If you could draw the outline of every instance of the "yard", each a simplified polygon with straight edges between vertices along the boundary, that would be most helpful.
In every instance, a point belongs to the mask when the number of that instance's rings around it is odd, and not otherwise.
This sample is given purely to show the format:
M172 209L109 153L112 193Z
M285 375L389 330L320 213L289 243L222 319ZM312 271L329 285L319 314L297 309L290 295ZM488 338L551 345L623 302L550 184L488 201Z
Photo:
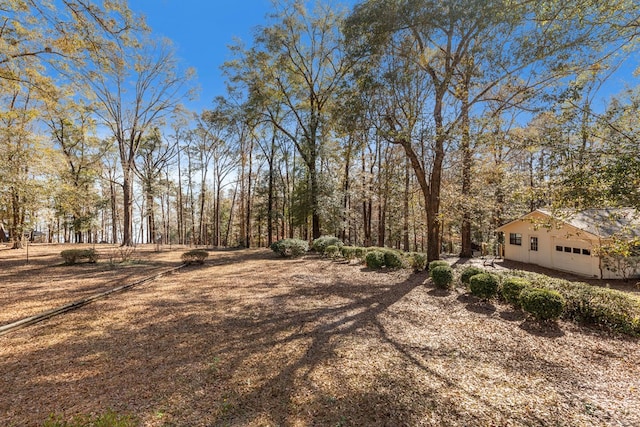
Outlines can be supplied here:
M398 271L374 272L354 263L346 264L310 256L300 259L280 259L264 250L213 251L203 267L189 267L55 318L0 336L0 426L41 426L52 413L69 420L77 414L100 414L110 410L135 417L142 426L504 426L534 425L583 426L640 426L640 342L565 322L541 327L505 305L480 302L461 289L446 293L432 288L425 272ZM0 305L0 325L178 264L180 251L142 251L136 255L144 261L115 267L105 262L61 267L57 247L38 247L27 267L23 251L0 250Z

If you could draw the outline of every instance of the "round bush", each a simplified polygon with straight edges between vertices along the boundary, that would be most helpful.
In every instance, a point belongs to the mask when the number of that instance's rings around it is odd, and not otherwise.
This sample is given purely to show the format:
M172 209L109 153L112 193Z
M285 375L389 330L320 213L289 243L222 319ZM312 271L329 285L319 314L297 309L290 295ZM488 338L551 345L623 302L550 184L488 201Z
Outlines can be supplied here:
M202 265L206 259L209 255L207 251L202 249L195 249L183 253L181 256L182 261L187 265L196 264Z
M523 309L534 316L536 319L544 321L557 319L561 316L565 308L566 304L565 300L559 292L546 289L534 288L524 288L520 294L520 303Z
M400 268L404 267L405 262L402 254L392 250L384 251L384 265L390 268Z
M385 264L385 253L381 251L377 250L372 250L366 254L365 259L366 264L368 268L374 269L378 269L382 268Z
M271 246L272 251L279 255L283 257L297 257L302 255L309 250L309 245L307 241L299 239L284 239L273 243Z
M321 236L313 241L312 245L312 249L320 254L324 254L327 247L332 246L342 247L344 244L340 239L334 236Z
M416 271L420 271L424 270L427 262L427 258L426 254L422 253L415 252L410 254L409 260L411 267Z
M507 277L503 282L501 286L501 294L506 301L514 306L519 307L520 305L520 295L523 289L531 286L531 282L524 278L516 277Z
M443 260L434 260L436 261L431 261L428 265L428 269L430 274L432 270L432 269L438 266L450 266L448 262Z
M449 266L440 265L435 267L431 270L430 275L434 284L437 288L444 289L448 289L451 285L453 281L453 269Z
M61 251L60 255L64 260L66 264L71 265L77 263L77 261L82 259L86 260L90 263L96 263L98 259L98 255L94 249L70 249Z
M330 245L325 248L324 255L330 258L336 258L342 256L342 252L340 248L338 246L334 245Z
M473 266L469 266L464 269L461 274L460 279L463 284L469 284L469 281L471 277L477 274L485 273L485 270L479 267Z
M471 293L477 297L485 299L489 299L493 297L497 294L499 282L498 277L489 273L482 273L474 275L470 278L469 283Z

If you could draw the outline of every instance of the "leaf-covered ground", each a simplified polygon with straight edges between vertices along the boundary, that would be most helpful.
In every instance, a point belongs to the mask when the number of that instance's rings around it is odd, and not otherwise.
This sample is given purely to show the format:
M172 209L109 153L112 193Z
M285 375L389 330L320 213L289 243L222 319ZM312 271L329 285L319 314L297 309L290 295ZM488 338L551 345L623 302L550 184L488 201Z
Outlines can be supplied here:
M447 293L433 289L424 273L370 271L360 265L339 263L311 256L294 260L277 259L268 250L214 251L203 267L188 267L180 272L93 303L78 310L0 337L0 425L40 426L52 412L71 419L75 414L100 414L110 409L137 417L143 426L448 426L591 425L640 426L640 342L563 322L553 326L539 326L506 306L479 302L461 289ZM42 268L21 281L22 285L45 289L63 269L43 263ZM56 280L58 295L61 288L74 289L73 278ZM179 253L160 253L167 264L179 260ZM100 264L81 266L83 273L101 270ZM117 268L108 280L117 280Z

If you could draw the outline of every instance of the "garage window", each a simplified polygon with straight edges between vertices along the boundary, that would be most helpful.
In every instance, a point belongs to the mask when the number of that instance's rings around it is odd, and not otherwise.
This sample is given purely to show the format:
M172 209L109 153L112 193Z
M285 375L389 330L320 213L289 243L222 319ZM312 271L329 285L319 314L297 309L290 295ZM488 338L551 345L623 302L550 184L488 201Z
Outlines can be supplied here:
M570 253L572 252L572 248L570 247L564 247L564 252L566 253Z
M556 247L556 251L561 252L563 251L563 246L557 245Z
M509 241L511 245L516 245L521 246L522 244L522 235L519 233L510 233L510 239Z
M575 254L579 254L581 253L581 249L579 248L573 248L573 253Z
M590 250L588 249L582 249L582 253L583 255L587 255L590 256L591 254Z

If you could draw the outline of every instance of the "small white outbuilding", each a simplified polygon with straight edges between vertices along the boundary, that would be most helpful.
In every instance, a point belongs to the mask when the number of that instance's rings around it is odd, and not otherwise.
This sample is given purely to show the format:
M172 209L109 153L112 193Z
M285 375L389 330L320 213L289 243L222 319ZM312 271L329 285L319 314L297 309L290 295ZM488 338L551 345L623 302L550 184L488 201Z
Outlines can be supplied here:
M601 258L599 250L615 241L625 240L637 242L640 237L640 215L637 210L629 208L592 209L576 212L552 212L548 210L538 209L516 220L499 227L496 231L504 233L504 259L533 264L548 268L577 274L582 276L611 279L638 277L640 275L639 262L629 262L631 258L624 262L625 267L624 271L610 259Z

